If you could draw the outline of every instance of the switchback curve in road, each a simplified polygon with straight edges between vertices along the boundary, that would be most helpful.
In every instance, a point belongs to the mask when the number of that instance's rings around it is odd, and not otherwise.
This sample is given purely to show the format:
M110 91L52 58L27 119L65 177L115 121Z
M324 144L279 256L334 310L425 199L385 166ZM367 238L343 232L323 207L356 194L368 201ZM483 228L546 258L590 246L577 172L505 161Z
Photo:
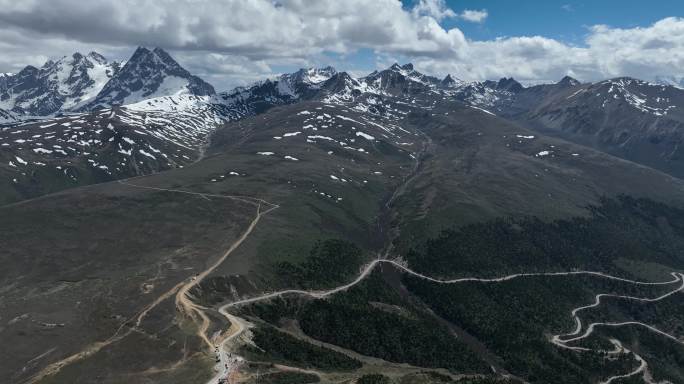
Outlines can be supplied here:
M591 323L583 336L565 340L561 337L579 334L582 329L582 324L577 314L582 310L600 305L601 297L613 297L644 302L656 302L684 290L684 274L672 272L673 279L660 282L654 282L638 281L610 275L602 272L590 271L547 272L531 273L521 273L492 278L467 277L452 279L440 279L431 277L412 270L403 263L396 260L380 258L373 260L362 268L358 276L351 282L341 286L327 290L306 290L290 289L267 293L260 295L231 302L220 307L219 311L230 320L243 322L240 318L227 312L231 308L288 295L301 295L321 299L349 289L361 282L380 264L388 264L416 277L438 284L454 284L468 282L493 283L502 282L520 278L537 277L572 276L588 275L637 285L652 286L662 286L681 283L677 288L655 298L644 298L620 295L604 294L596 295L595 302L589 305L579 307L572 310L571 314L576 323L576 329L571 333L564 335L554 335L550 341L555 345L577 351L588 351L588 348L574 347L565 344L589 336L597 326L610 326L614 327L632 325L642 326L655 333L659 334L684 345L678 338L649 325L638 322L607 323ZM227 342L236 338L248 328L242 323L240 327L224 336L216 347L224 354ZM642 358L635 354L641 364L639 370L629 374L648 373L647 364ZM217 383L220 376L216 375L208 384ZM615 376L614 379L609 379L606 384L623 376ZM625 352L626 348L620 346L620 351Z

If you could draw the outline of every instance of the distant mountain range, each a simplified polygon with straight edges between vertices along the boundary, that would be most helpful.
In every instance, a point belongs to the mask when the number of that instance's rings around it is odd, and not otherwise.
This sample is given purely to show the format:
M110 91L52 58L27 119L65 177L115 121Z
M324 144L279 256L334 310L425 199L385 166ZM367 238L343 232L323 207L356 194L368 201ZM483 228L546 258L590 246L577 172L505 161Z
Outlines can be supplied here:
M245 112L257 113L267 106L284 104L304 99L316 99L325 96L338 100L347 100L364 95L410 95L428 91L444 93L457 100L508 116L531 109L542 103L544 97L561 89L579 87L581 83L567 76L556 84L547 84L525 87L513 78L503 78L497 81L467 82L449 75L442 79L420 73L410 63L403 65L395 64L385 70L373 72L364 77L355 78L332 67L304 69L217 94L213 86L186 70L161 48L150 49L140 46L126 62L109 61L95 51L83 56L78 52L55 61L49 60L40 69L29 65L16 74L0 74L0 119L7 121L54 116L58 113L85 112L114 106L135 104L145 100L169 96L211 96L207 103L223 104ZM657 77L657 84L622 78L609 80L615 84L627 83L651 87L649 95L653 100L643 99L646 105L639 108L641 98L628 97L636 108L663 116L675 107L666 104L670 94L680 94L675 89L684 84L683 79L672 77Z
M568 76L556 83L525 87L513 78L503 78L497 81L467 82L450 75L440 78L420 73L410 64L394 65L358 78L332 68L310 68L258 82L250 86L217 93L213 86L186 70L162 49L139 47L126 63L111 62L95 52L84 55L79 53L46 63L40 68L28 66L18 73L0 75L0 124L7 126L0 134L0 170L5 169L7 188L18 191L16 196L29 196L77 185L150 173L186 165L200 158L205 144L213 130L227 122L266 112L271 108L306 101L320 101L396 120L403 118L396 105L428 105L448 100L516 122L545 134L553 135L615 155L680 177L684 176L684 155L682 151L684 119L684 90L673 85L655 84L629 78L620 78L584 84ZM37 177L48 169L53 176Z

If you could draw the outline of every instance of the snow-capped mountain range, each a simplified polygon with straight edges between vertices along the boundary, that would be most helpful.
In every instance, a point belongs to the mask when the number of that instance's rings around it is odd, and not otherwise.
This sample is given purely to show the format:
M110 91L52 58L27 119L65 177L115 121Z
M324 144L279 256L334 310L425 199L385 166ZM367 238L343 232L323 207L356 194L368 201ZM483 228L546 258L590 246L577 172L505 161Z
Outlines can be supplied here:
M441 79L420 73L410 64L397 64L358 78L330 67L304 69L217 94L212 86L185 69L161 48L147 49L140 46L126 63L110 62L97 53L78 54L48 62L40 68L28 66L18 73L0 75L0 170L11 176L11 185L22 197L45 193L72 185L80 185L150 173L186 165L202 157L202 147L217 127L227 122L263 113L274 107L309 101L318 102L373 116L389 126L404 119L410 112L431 113L435 103L455 102L485 113L520 122L528 126L678 175L684 177L684 163L680 164L679 146L684 143L684 90L677 87L624 78L584 84L568 76L555 83L525 87L513 78L503 78L497 81L467 82L449 75Z
M304 69L217 94L213 86L187 71L162 49L139 47L125 63L109 61L95 51L85 55L78 53L45 63L40 69L29 65L16 74L0 74L0 122L11 122L28 118L50 117L60 113L81 113L115 106L126 106L133 110L177 111L183 108L205 106L216 110L218 118L234 118L262 112L270 107L310 99L325 99L332 102L350 102L359 98L417 95L426 92L445 95L458 101L500 114L512 114L516 108L526 111L531 98L538 99L539 89L578 87L580 82L569 77L562 79L559 83L525 87L512 78L504 78L498 81L466 82L449 75L442 79L420 73L410 63L404 65L394 64L385 70L375 71L361 78L355 78L344 72L338 72L332 67ZM667 113L667 106L661 111L647 100L640 104L633 98L627 98L640 108L655 113ZM681 85L681 79L660 78L658 83L672 88ZM654 96L657 104L662 103L665 97ZM642 82L642 86L655 84Z

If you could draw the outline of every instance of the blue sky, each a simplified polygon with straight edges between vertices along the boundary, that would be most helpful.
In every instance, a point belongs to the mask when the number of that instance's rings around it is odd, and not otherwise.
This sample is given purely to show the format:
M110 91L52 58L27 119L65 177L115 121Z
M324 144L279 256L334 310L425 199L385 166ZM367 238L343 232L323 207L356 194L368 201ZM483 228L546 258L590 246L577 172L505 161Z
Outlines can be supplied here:
M470 39L487 40L505 36L526 36L539 35L580 45L583 44L583 38L587 33L587 26L602 24L622 28L645 27L668 16L684 16L684 0L658 0L652 1L614 0L573 1L553 0L447 0L446 5L458 12L464 9L487 9L488 18L481 24L472 23L461 20L448 19L441 23L446 28L459 27ZM416 2L412 0L402 0L406 7L412 7Z

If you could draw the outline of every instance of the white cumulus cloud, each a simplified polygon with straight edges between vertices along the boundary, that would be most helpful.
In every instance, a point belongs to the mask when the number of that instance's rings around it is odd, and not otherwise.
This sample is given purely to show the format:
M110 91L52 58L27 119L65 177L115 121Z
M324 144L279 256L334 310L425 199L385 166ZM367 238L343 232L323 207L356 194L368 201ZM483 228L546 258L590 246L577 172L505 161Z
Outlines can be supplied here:
M480 10L471 10L467 9L458 15L458 16L464 20L476 23L483 23L488 16L488 13L486 9Z
M331 63L359 52L370 52L379 64L391 59L413 61L418 69L437 75L451 74L469 80L514 76L522 81L556 80L568 73L585 81L617 76L631 76L649 79L656 75L684 77L684 19L677 17L665 18L651 25L631 28L618 28L602 25L589 27L585 40L577 46L543 36L510 36L487 40L469 40L458 27L445 28L441 22L450 18L482 23L488 16L487 10L468 10L456 12L448 7L444 0L420 0L407 7L398 0L319 0L315 1L301 0L175 0L153 1L131 0L108 1L54 0L0 0L0 72L16 72L26 64L41 65L47 58L85 51L96 50L111 58L125 59L138 45L158 46L168 50L188 69L212 82L220 89L273 75L277 68Z
M430 16L434 18L439 21L446 18L452 18L458 16L453 10L447 7L444 0L420 0L417 5L413 8L413 12L417 14L421 14Z

